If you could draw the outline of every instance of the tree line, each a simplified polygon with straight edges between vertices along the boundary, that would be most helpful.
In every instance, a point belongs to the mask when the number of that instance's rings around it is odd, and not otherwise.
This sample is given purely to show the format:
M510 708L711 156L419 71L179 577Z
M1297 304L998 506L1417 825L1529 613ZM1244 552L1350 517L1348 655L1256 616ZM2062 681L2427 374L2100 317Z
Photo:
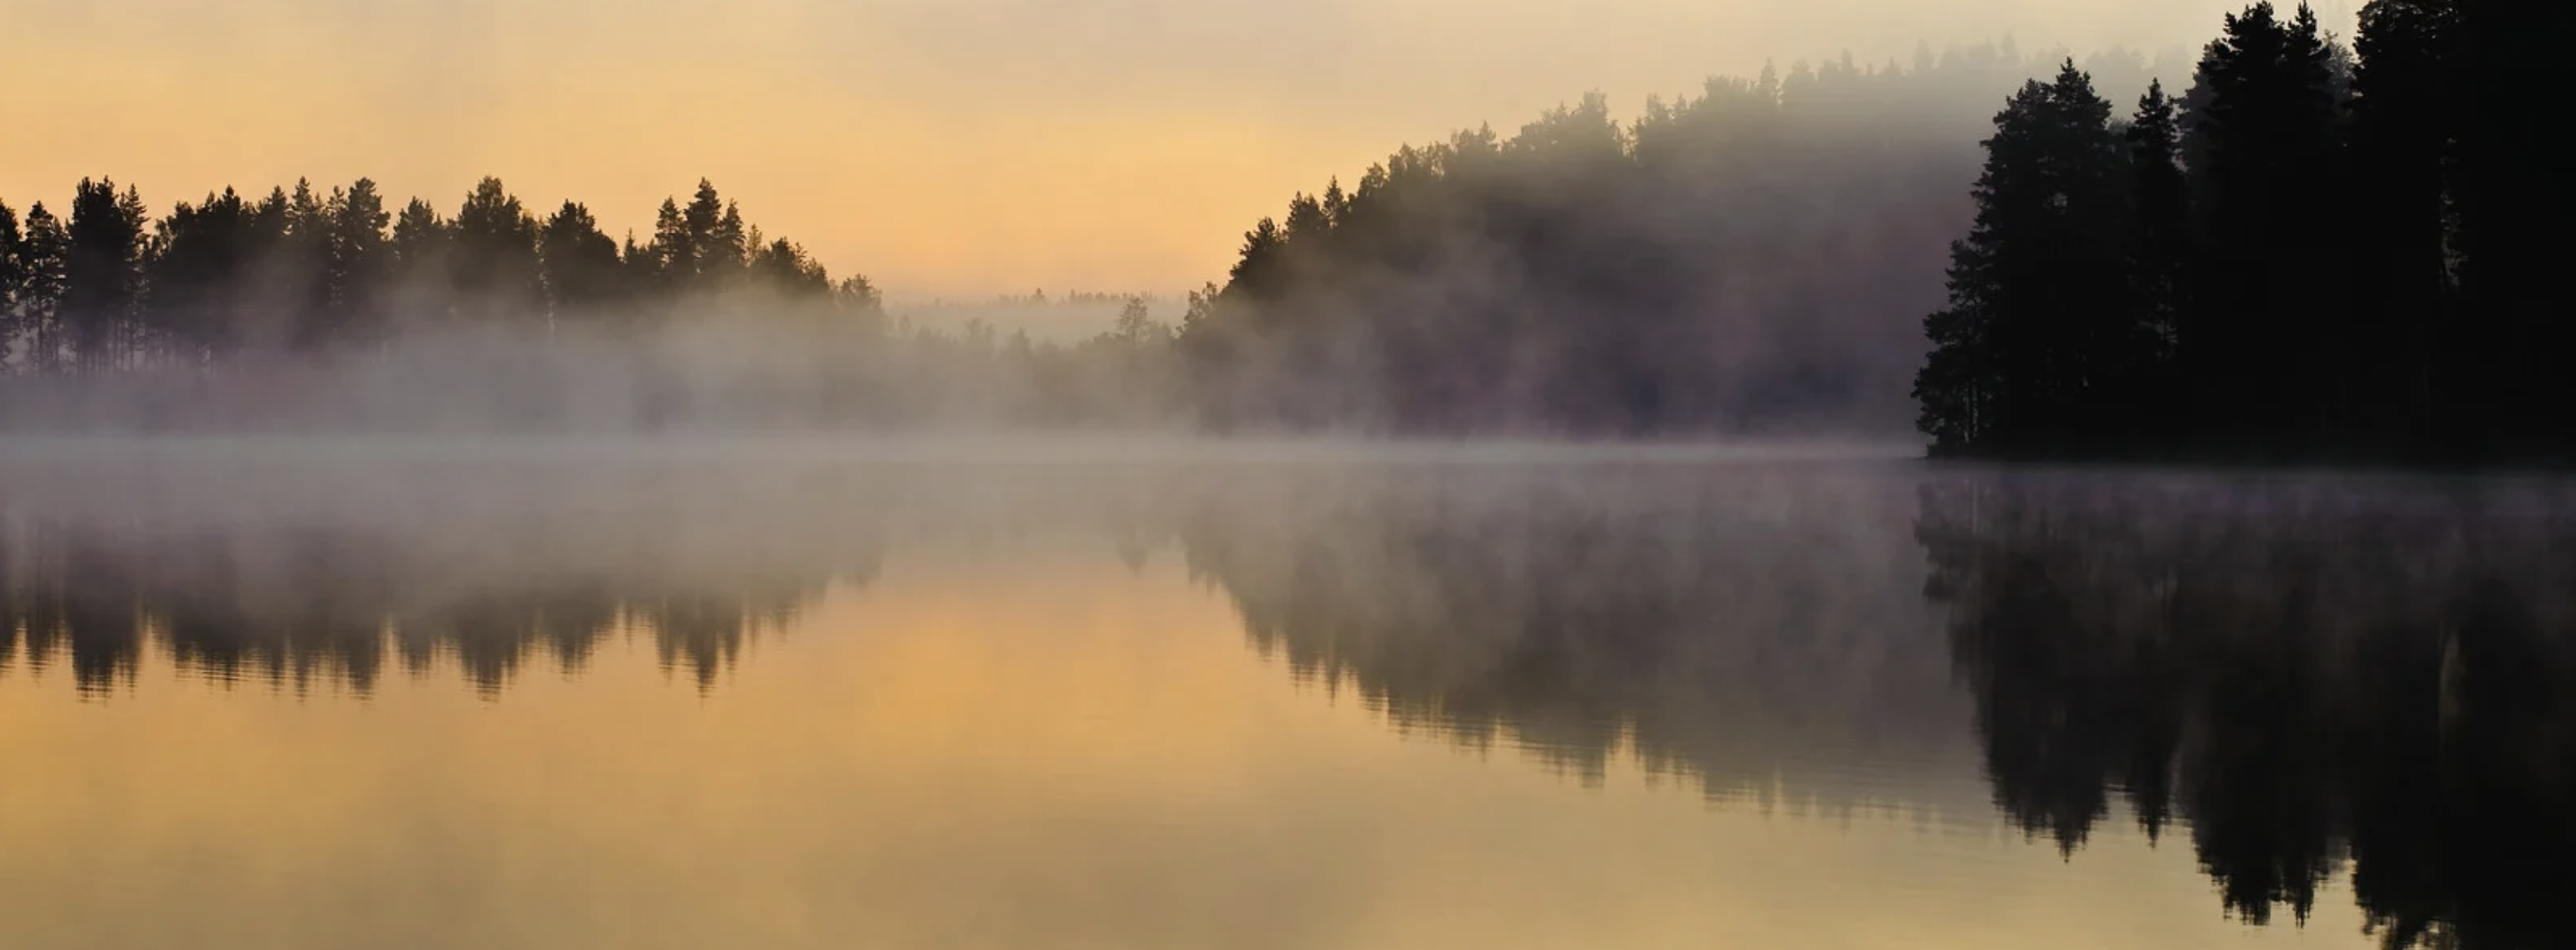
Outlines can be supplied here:
M1849 59L1728 78L1619 122L1598 94L1544 115L1508 139L1485 127L1396 152L1345 191L1337 181L1250 232L1228 280L1188 296L1176 328L1143 311L1086 340L1032 340L991 323L936 326L890 318L865 279L836 282L791 242L766 239L709 186L663 205L651 236L611 239L578 202L538 218L496 181L484 181L451 213L416 200L394 210L371 183L210 195L154 220L134 188L84 181L67 219L42 206L0 214L1 293L0 427L150 427L505 425L900 427L904 426L1330 428L1402 433L1682 434L1900 425L1908 402L1901 380L1922 355L1910 316L1938 299L1941 244L1969 214L1949 184L1974 174L1973 129L2032 63L2007 42L1867 67ZM661 318L714 310L821 315L746 332L747 322ZM2104 55L2087 62L2109 76L2152 72L2138 56Z
M540 217L495 178L483 178L451 213L415 198L395 210L371 179L322 192L304 180L254 199L230 188L153 217L137 188L97 177L79 182L66 214L35 202L23 213L0 201L0 428L671 428L676 427L1169 426L1178 397L1160 383L1167 328L1150 317L1150 296L1077 292L1066 299L1123 307L1115 324L1084 340L1041 341L970 320L964 327L925 326L888 316L879 289L863 275L836 279L797 242L768 236L704 179L687 199L665 199L649 236L609 237L587 205L569 200Z
M1747 77L1717 77L1678 99L1650 98L1634 121L1620 121L1599 93L1549 111L1507 137L1483 126L1428 145L1403 147L1347 185L1337 178L1249 229L1225 281L1194 293L1176 343L1200 419L1214 427L1328 427L1399 433L1685 434L1827 427L1855 429L1904 415L1903 377L1922 357L1911 316L1938 298L1941 244L1967 216L1949 184L1974 175L1972 134L1995 96L2029 74L2030 61L2006 44L1917 53L1913 64L1862 65L1848 58ZM2144 71L2140 56L2101 56L2108 71Z
M204 366L246 351L307 351L383 343L410 324L608 319L749 291L776 299L876 313L880 296L863 276L834 281L796 241L768 238L703 179L687 203L665 199L649 241L609 238L587 206L571 200L540 218L496 178L483 178L450 215L416 197L396 210L368 178L321 194L307 180L251 198L229 187L154 219L136 187L97 177L79 182L66 215L34 202L23 215L0 201L0 367L21 372L86 374L161 366Z
M1915 379L1920 424L1937 453L2015 457L2124 456L2272 461L2321 459L2492 462L2563 459L2575 445L2576 380L2554 366L2576 334L2545 291L2557 256L2545 250L2569 205L2565 177L2545 169L2544 117L2565 114L2536 84L2549 5L2473 0L2372 0L2349 47L2324 31L2305 3L2288 14L2266 1L2227 16L2178 98L2158 84L2123 115L2071 61L2052 80L2028 82L1993 120L1971 228L1951 248L1948 304L1923 321L1933 349Z

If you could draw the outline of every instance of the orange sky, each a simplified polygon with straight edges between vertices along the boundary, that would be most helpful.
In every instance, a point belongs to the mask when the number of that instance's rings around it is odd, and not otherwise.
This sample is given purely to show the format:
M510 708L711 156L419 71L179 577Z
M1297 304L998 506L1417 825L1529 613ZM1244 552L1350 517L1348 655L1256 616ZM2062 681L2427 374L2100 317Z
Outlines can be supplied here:
M11 0L0 91L0 200L62 202L78 177L104 173L141 186L156 210L228 183L261 188L303 175L328 183L371 175L397 196L420 194L449 209L481 174L498 174L534 206L584 199L613 231L647 226L658 200L709 175L771 234L802 240L837 272L865 271L898 299L1068 289L1174 291L1222 275L1240 231L1296 191L1357 171L1396 145L1488 119L1506 131L1548 105L1598 87L1628 112L1648 93L1688 90L1706 75L1850 51L1867 61L2010 33L2026 48L2193 45L2212 33L2231 0L1803 0L1611 0L1583 4L1526 0L741 0L723 5L675 0L239 0Z

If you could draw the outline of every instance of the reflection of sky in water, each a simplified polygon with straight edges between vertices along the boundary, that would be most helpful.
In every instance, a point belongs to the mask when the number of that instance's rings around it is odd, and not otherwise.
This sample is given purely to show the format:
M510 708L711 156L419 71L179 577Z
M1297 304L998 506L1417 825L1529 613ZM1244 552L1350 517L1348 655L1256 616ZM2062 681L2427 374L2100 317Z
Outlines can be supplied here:
M470 519L295 491L299 505L244 505L173 508L84 506L81 489L18 471L1 503L13 604L80 533L41 526L85 523L132 578L151 629L103 689L80 690L70 643L56 643L40 667L23 636L0 668L0 914L24 945L457 946L2172 946L2255 940L2368 945L2342 872L2331 877L2304 929L2226 920L2186 833L2147 846L2118 802L2070 856L1998 816L1973 690L1954 667L1954 611L1929 602L1917 469L1838 465L1443 473L1050 471L646 480L586 492L449 485L489 505ZM226 681L168 648L166 595L222 579L251 631L327 594L294 569L342 578L341 604L411 617L609 618L570 655L537 634L474 654L468 632L440 633L409 662L397 630L376 679L268 677L256 661ZM656 626L682 600L703 625L756 618L708 662ZM343 529L323 568L287 555L319 520ZM180 536L229 544L229 560L185 556ZM2059 556L2058 582L2081 595L2085 560ZM521 650L497 680L476 663Z

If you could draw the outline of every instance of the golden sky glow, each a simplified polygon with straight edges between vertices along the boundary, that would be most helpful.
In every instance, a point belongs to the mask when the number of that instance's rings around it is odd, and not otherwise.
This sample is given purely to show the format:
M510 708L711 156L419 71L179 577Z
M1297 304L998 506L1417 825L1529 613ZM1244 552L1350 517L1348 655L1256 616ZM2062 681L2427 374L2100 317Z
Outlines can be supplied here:
M610 645L578 679L534 667L495 699L480 699L449 670L388 678L368 701L181 681L154 650L134 688L82 703L59 667L36 680L23 659L0 674L0 917L24 946L491 947L1425 947L1708 946L1918 947L2191 946L2236 942L2364 946L2348 891L2330 884L2305 930L2229 922L2182 840L2151 850L2111 821L2074 857L1995 831L1971 762L1955 763L1967 814L1925 822L1866 814L1846 822L1715 807L1622 761L1595 790L1504 750L1482 755L1395 733L1346 694L1336 700L1253 655L1221 596L1190 583L1169 549L1134 574L1100 551L1027 561L1001 596L973 554L896 560L865 590L837 592L793 630L761 640L710 694L654 670L650 644Z
M396 196L419 194L450 209L480 174L498 174L534 206L583 199L612 231L647 227L658 200L708 175L774 235L800 239L837 272L865 271L900 299L1033 289L1173 290L1220 277L1242 228L1332 174L1352 175L1398 143L1489 120L1506 131L1546 106L1598 87L1628 112L1648 93L1685 91L1706 75L1849 52L1874 62L1932 45L2013 35L2024 48L2197 45L2235 0L1801 0L1612 0L1600 3L1444 0L749 0L720 4L674 0L125 0L12 0L0 25L12 48L0 71L0 200L63 202L78 177L104 173L142 186L156 210L215 188L374 177ZM2329 24L2350 19L2329 2Z

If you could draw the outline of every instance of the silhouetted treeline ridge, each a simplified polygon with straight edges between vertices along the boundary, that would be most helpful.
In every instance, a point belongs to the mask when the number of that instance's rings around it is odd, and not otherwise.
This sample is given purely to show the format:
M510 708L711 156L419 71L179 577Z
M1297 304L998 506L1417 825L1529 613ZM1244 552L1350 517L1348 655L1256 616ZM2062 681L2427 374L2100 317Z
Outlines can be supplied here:
M905 427L1327 429L1389 432L1611 434L1897 430L1908 410L1902 381L1924 347L1910 323L1939 297L1941 245L1970 215L1955 187L1975 170L1974 130L2032 64L2008 42L1869 67L1842 60L1724 79L1621 123L1598 95L1548 113L1506 139L1485 128L1399 151L1345 188L1337 181L1250 232L1226 283L1192 295L1178 328L1152 318L1149 299L1132 297L1112 330L1067 341L1036 339L973 318L951 327L889 319L874 284L832 278L793 242L767 237L708 184L662 205L651 234L611 238L577 202L541 214L487 179L449 213L417 199L396 209L366 180L322 193L303 183L255 199L226 190L155 218L135 188L83 181L64 217L41 205L0 217L0 425L21 428L901 428ZM2167 65L2109 53L2087 63L2142 84Z
M103 178L80 181L65 217L35 202L24 217L0 203L0 248L10 263L0 275L0 360L24 372L102 372L153 366L215 364L244 352L327 349L377 343L413 326L451 321L630 319L707 309L742 296L842 310L855 320L881 315L879 294L864 276L834 281L793 240L768 238L704 180L686 204L666 198L649 241L610 238L586 205L569 200L542 218L494 178L484 178L449 215L417 197L395 210L368 178L321 194L307 180L251 198L229 188L154 219L137 189Z
M660 207L649 239L608 237L586 205L571 201L540 217L496 179L482 179L451 214L417 198L394 210L369 179L320 193L307 181L252 199L230 188L153 218L138 189L101 178L80 181L66 215L34 202L23 214L0 202L0 426L19 428L451 428L892 427L972 424L1151 425L1169 416L1172 401L1131 353L1162 333L1135 297L1112 329L1070 344L1001 337L984 324L934 329L888 319L879 290L861 275L835 280L795 242L767 236L708 182Z
M2511 462L2566 458L2576 446L2576 376L2557 367L2576 335L2548 283L2570 206L2568 176L2547 168L2539 129L2566 126L2570 110L2540 77L2565 5L2479 0L2372 0L2350 49L2322 31L2312 10L2259 3L2227 17L2178 98L2157 87L2130 108L2116 107L2075 64L2023 87L1994 119L1972 227L1952 246L1948 306L1923 321L1935 349L1915 379L1921 426L1939 453L2021 456L2127 455L2272 461L2320 458Z
M1406 146L1347 185L1338 179L1249 230L1227 281L1197 294L1179 340L1201 419L1217 427L1329 427L1401 432L1703 433L1809 429L1891 430L1904 413L1903 379L1923 353L1912 322L1939 297L1941 243L1968 218L1955 184L1974 175L1974 130L1998 96L2029 75L2029 62L2005 43L1868 68L1845 59L1751 78L1720 77L1673 101L1651 98L1634 122L1619 122L1598 93L1546 113L1507 137L1484 126L1426 146ZM2127 54L2100 56L2099 66L2144 80L2145 61Z

